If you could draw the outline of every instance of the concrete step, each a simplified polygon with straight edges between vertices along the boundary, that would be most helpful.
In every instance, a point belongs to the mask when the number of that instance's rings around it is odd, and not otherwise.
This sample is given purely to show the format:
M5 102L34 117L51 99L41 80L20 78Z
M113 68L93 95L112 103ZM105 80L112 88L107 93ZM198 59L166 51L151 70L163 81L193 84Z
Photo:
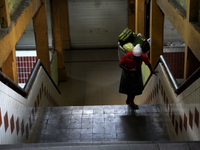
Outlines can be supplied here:
M104 106L78 106L58 107L46 108L45 111L45 115L44 115L37 132L37 137L34 142L39 143L64 142L108 142L131 141L170 141L167 131L164 119L163 119L161 114L159 105L140 105L138 110L132 110L129 106L125 105L106 105Z
M17 149L26 150L148 150L146 149L151 150L199 150L200 144L200 142L160 142L136 141L138 142L132 141L126 141L122 142L90 142L86 143L82 142L76 143L44 143L30 144L26 144L6 145L0 145L0 150L19 150Z

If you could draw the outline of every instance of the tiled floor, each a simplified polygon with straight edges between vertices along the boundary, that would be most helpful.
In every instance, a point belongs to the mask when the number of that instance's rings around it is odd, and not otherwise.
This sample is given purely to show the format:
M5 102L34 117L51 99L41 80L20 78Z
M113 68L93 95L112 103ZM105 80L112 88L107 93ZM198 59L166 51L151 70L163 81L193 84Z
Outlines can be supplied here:
M68 77L68 81L59 83L59 88L62 94L61 94L64 105L71 106L94 105L118 105L125 104L126 95L121 95L118 91L119 84L121 72L121 68L119 67L119 63L117 49L102 49L98 50L69 50L64 51L64 60Z
M140 110L133 110L125 105L104 105L99 106L71 106L61 107L45 108L45 113L41 123L39 129L36 142L48 143L51 142L100 142L133 141L169 141L169 139L166 128L165 123L160 113L159 105L140 105Z

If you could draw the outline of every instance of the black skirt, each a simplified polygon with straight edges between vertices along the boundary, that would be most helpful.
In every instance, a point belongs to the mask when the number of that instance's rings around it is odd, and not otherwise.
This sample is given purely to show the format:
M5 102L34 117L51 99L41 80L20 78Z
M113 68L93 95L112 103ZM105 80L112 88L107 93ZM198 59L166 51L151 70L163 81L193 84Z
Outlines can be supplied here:
M130 96L133 96L142 94L143 88L144 88L143 85L141 70L142 69L137 69L137 71L131 72L127 71L123 69L122 70L120 83L119 92L125 94L126 94Z

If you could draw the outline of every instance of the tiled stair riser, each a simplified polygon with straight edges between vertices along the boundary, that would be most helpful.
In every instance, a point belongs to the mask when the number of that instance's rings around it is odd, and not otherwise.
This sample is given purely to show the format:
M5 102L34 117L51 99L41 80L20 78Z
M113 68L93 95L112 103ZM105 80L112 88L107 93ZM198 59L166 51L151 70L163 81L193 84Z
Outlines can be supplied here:
M24 97L15 92L11 89L2 83L0 83L0 95L1 99L0 104L0 144L11 144L23 142L29 142L33 140L34 138L34 130L38 128L36 128L38 121L39 118L40 120L42 109L39 109L45 106L55 106L59 105L60 101L60 97L59 93L56 92L55 88L48 77L47 76L44 70L41 68L38 73L39 78L37 77L27 97ZM51 91L53 90L54 92Z
M168 128L168 131L171 136L171 140L176 141L183 141L181 140L189 141L200 140L200 131L199 127L200 119L199 121L200 104L199 100L200 92L200 78L196 81L189 87L180 94L178 95L175 93L173 87L172 87L168 77L162 65L160 63L156 69L160 72L156 75L158 76L153 76L145 88L142 95L138 98L140 103L151 104L161 104L161 110L165 117L166 124Z

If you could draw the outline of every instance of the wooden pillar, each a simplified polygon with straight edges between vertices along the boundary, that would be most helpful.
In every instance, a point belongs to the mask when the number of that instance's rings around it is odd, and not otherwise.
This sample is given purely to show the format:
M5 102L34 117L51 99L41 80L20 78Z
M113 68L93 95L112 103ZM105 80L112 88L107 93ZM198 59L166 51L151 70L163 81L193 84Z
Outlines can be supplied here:
M144 28L145 24L145 0L136 0L136 12L135 17L136 15L135 24L135 32L137 33L141 33L143 37L144 35L145 37L145 26Z
M58 71L59 81L65 81L67 78L66 72L64 64L63 55L63 44L62 31L61 10L61 1L55 0L51 0L51 15L52 19L53 39L53 45L55 50L57 51L58 55Z
M185 39L185 54L184 71L184 80L186 80L199 66L197 58L195 56L189 46L189 41L191 36L190 35L190 31L186 30L185 29L185 34L187 35ZM196 22L198 21L198 17L199 13L198 12L200 8L199 9L199 4L200 2L196 0L188 0L187 3L187 17L186 17L188 24L186 24L186 29L189 28L188 26L190 22Z
M187 11L188 9L187 14L187 20L188 18L189 22L194 21L198 21L199 11L200 7L199 9L199 2L200 4L199 0L187 0Z
M3 73L12 80L16 83L18 83L17 74L16 59L15 50L11 51L11 52L4 63L3 62L2 69L1 67Z
M63 49L70 49L70 45L69 30L69 25L68 10L68 5L67 0L61 0L61 10L62 24L63 40Z
M35 36L36 46L37 53L37 57L40 59L48 73L50 73L50 66L49 55L48 38L47 18L46 13L46 6L45 1L41 6L37 12L34 16L33 19L33 24Z
M8 5L8 0L0 0L0 23L1 27L6 28L10 26L10 17Z
M135 0L129 0L128 3L128 27L134 31L135 33Z
M156 2L156 0L151 0L151 7L150 24L150 36L151 40L150 53L150 60L152 64L153 68L155 66L160 56L163 52L163 36L164 16L163 12L160 9Z

